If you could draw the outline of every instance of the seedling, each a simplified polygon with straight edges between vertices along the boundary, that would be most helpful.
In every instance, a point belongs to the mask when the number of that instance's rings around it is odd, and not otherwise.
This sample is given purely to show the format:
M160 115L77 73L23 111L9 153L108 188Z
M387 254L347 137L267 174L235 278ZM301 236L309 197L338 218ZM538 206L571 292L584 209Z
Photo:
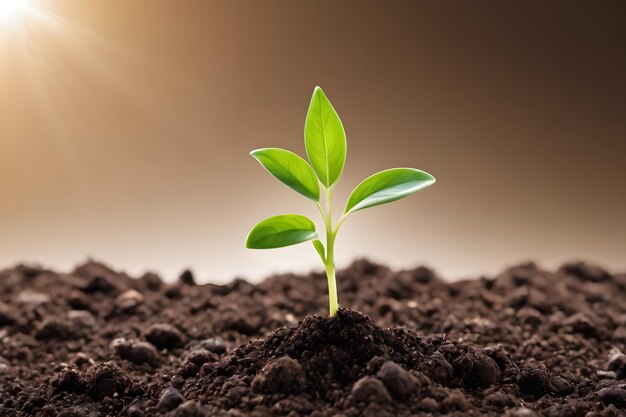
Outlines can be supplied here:
M435 178L426 172L412 168L392 168L374 174L363 181L353 190L348 199L344 211L335 225L333 224L332 205L333 191L342 173L345 162L347 145L345 132L339 116L320 87L315 87L305 121L304 135L306 152L310 164L299 156L287 150L276 148L266 148L255 150L250 153L269 173L286 185L314 202L320 211L325 227L326 245L319 240L314 223L305 216L293 214L280 215L267 218L259 223L250 231L246 241L246 247L253 249L266 249L283 247L311 241L324 265L328 283L330 316L334 316L338 308L338 304L335 273L335 242L339 229L348 216L359 210L395 201L410 195L435 183ZM321 202L321 194L324 195L325 207Z

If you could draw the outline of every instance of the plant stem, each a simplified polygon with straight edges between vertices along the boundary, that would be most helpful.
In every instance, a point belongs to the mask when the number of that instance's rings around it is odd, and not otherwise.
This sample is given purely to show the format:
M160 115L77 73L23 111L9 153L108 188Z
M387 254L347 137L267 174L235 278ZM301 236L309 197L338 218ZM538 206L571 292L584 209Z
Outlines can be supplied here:
M324 262L327 277L329 296L329 313L331 317L335 315L338 309L338 303L335 273L334 250L334 246L337 230L333 230L332 219L332 188L326 190L326 216L324 216L324 220L326 228L326 256Z

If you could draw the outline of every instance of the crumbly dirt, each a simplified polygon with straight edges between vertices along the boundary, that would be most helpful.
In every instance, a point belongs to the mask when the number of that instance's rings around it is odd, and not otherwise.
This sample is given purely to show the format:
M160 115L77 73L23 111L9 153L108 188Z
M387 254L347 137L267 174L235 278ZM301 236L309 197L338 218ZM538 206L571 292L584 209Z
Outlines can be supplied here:
M545 271L530 263L513 267L494 277L447 283L427 267L397 272L361 259L338 274L340 300L345 307L333 318L327 318L325 277L320 274L273 276L256 285L238 279L227 285L196 285L193 274L186 270L175 284L166 284L150 273L135 279L92 261L66 274L23 265L0 272L0 416L96 417L101 416L237 417L250 416L418 416L601 417L626 416L626 274L611 274L596 266L583 263L568 263L556 271Z

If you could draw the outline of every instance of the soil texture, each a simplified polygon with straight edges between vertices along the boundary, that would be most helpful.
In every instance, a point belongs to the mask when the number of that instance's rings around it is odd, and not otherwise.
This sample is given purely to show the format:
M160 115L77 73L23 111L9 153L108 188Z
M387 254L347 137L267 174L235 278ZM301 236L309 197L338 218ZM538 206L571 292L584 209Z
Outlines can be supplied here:
M334 318L327 317L326 278L321 274L273 276L256 285L238 279L226 285L197 285L192 273L186 270L175 283L166 284L152 272L135 279L92 260L67 274L24 265L0 271L0 416L97 417L101 416L238 417L286 416L290 417L417 416L601 417L626 416L626 274L611 274L599 267L584 263L569 263L554 271L542 270L532 263L517 265L495 276L448 283L427 268L398 271L361 259L338 273L339 297L343 307Z

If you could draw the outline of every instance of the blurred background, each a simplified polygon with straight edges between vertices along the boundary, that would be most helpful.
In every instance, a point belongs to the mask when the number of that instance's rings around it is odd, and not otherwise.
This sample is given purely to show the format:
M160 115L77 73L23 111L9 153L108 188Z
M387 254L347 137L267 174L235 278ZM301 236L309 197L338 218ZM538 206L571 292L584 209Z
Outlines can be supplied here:
M183 268L192 268L199 281L225 282L239 275L254 280L274 272L307 271L321 266L311 244L272 251L251 251L244 248L246 233L259 219L279 213L302 213L318 220L316 207L272 178L247 153L256 147L286 147L304 156L303 129L305 116L313 86L321 84L343 120L348 136L348 159L337 192L337 213L353 187L369 174L394 166L413 166L430 172L438 178L437 185L400 202L357 213L345 223L337 243L338 267L346 266L356 257L366 256L397 268L428 264L448 280L494 273L502 267L529 259L551 268L566 260L585 259L619 271L626 270L626 2L617 1L589 2L334 1L0 0L0 268L27 261L65 270L90 257L135 274L151 269L173 280Z

